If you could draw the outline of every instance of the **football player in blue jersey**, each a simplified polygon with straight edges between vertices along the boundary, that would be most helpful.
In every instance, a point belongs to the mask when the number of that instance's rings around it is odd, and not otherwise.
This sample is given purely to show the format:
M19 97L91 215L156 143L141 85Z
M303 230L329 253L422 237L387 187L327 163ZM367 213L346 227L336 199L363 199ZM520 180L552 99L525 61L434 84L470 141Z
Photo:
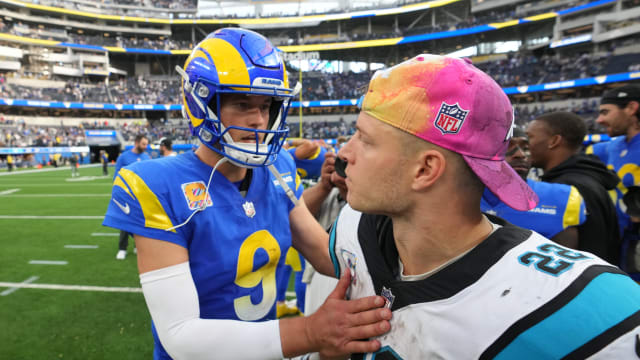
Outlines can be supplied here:
M383 345L379 352L353 355L352 359L628 359L635 357L640 327L640 286L620 270L592 254L563 247L536 233L480 212L480 200L485 187L506 204L524 212L536 206L537 196L505 160L514 122L512 106L507 96L497 83L465 59L423 54L376 73L369 84L357 122L357 132L337 155L348 162L346 169L347 201L330 232L330 249L337 273L348 271L353 274L349 294L352 299L380 293L393 311L390 332L378 338Z
M640 225L640 219L630 217L626 212L626 207L623 201L623 197L630 186L640 186L640 86L631 84L617 87L604 93L601 100L599 115L596 122L606 128L607 132L613 139L609 142L594 144L587 148L585 152L597 155L608 167L616 172L621 181L616 189L610 193L615 204L620 228L623 239L623 255L620 262L624 270L636 273L631 275L640 281L640 264L633 261L635 250L639 238L638 233Z
M134 147L131 149L120 154L116 161L114 176L114 181L121 168L137 162L152 159L146 152L149 141L145 134L138 134L134 139ZM126 258L129 239L131 233L123 230L121 230L119 236L118 251L116 255L116 260L123 260ZM133 251L137 251L135 247ZM105 168L103 164L103 170Z
M328 235L311 215L300 197L302 191L293 160L281 149L288 131L285 120L289 104L296 91L289 87L285 67L276 50L266 38L252 31L235 28L224 28L212 33L196 46L182 68L175 68L182 78L183 110L192 130L202 144L196 151L136 164L119 171L114 182L111 202L103 224L134 233L138 251L138 265L143 293L153 321L154 359L277 359L318 351L327 356L378 349L379 341L360 340L389 331L390 311L381 308L384 299L374 296L353 301L343 300L350 278L346 275L319 311L311 316L275 320L276 279L283 266L288 249L293 245L323 273L332 273L333 269L327 249Z
M102 167L103 176L107 176L108 174L108 162L109 164L108 157L108 153L105 151L100 149L99 156Z
M481 202L482 211L502 218L518 226L533 230L565 246L576 249L579 243L579 233L576 227L586 221L586 212L583 198L575 187L569 185L540 182L527 178L531 165L529 154L529 143L525 131L520 128L515 128L504 159L534 191L538 196L539 202L536 207L528 211L516 211L502 202L489 190L485 189Z

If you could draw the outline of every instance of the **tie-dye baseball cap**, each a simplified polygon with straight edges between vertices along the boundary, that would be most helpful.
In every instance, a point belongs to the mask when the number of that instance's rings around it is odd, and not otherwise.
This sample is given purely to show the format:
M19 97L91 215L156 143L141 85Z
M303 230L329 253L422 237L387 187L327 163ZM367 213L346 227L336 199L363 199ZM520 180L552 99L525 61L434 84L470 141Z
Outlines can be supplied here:
M471 64L471 60L426 54L422 54L392 67L375 73L362 103L362 111L388 124L419 137L431 143L460 154L485 186L509 206L517 210L525 211L535 207L539 198L505 160L505 155L514 127L513 109L507 96L493 79Z

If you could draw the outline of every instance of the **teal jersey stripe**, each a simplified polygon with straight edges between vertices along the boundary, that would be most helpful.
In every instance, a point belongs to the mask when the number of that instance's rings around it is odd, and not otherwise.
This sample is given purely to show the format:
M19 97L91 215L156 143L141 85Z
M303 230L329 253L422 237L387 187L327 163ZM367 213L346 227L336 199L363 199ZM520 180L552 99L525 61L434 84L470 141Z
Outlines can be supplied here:
M640 287L629 277L621 274L603 273L595 278L572 300L556 312L521 334L494 359L560 359L633 314L640 309Z
M330 232L329 243L329 251L330 257L334 267L334 271L337 278L340 278L340 268L335 252L336 230L339 216L337 217L332 227Z

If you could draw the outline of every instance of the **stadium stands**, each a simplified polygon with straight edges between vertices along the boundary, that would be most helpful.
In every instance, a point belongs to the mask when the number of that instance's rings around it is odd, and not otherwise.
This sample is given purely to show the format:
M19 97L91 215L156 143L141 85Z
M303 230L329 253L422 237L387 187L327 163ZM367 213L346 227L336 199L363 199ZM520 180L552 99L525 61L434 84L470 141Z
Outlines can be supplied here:
M521 124L545 110L574 110L589 119L594 118L597 105L592 99L602 91L602 85L579 87L574 80L640 71L640 50L636 33L630 32L636 25L633 15L614 20L622 12L634 15L639 7L636 1L495 1L490 6L466 0L430 7L400 7L409 4L422 5L420 1L400 1L386 13L371 12L372 16L352 16L344 11L371 11L360 2L353 2L348 9L323 9L323 15L340 14L338 18L291 27L285 22L259 29L285 49L300 43L309 46L338 42L346 43L343 50L322 50L321 58L304 69L302 76L303 109L293 108L289 118L292 136L300 135L299 114L303 114L302 134L306 137L333 137L350 134L357 110L352 101L361 95L373 71L366 67L337 66L332 62L356 60L390 66L418 52L446 53L473 48L471 55L477 65L497 80L503 88L517 87L518 91L511 95ZM18 135L25 146L31 146L39 138L33 134L45 131L49 139L81 129L109 127L121 132L125 141L136 131L149 132L154 137L170 134L180 141L189 141L188 129L179 112L179 84L172 68L183 63L189 48L206 33L225 24L142 24L128 18L95 21L81 14L84 10L98 13L159 18L200 17L194 1L108 1L95 4L78 0L42 0L32 4L52 6L51 11L26 7L18 13L13 5L0 5L4 18L0 23L0 46L6 55L0 62L0 99L7 99L0 108L5 118L1 123L4 137ZM269 17L309 15L301 8L295 15L287 11L279 13L267 4L253 8L266 17L258 19L268 25ZM394 40L383 47L366 48L351 42L381 41ZM293 83L299 79L298 61L290 61L288 67ZM622 29L626 35L596 41L595 37ZM500 43L517 43L508 52L498 51ZM227 14L226 20L242 22L242 14ZM593 40L571 40L578 34L589 34ZM78 10L78 16L64 16L66 10ZM543 84L552 84L541 91L532 89ZM64 119L64 127L54 123L57 118ZM373 2L374 12L381 9L380 4ZM64 137L60 143L69 143Z

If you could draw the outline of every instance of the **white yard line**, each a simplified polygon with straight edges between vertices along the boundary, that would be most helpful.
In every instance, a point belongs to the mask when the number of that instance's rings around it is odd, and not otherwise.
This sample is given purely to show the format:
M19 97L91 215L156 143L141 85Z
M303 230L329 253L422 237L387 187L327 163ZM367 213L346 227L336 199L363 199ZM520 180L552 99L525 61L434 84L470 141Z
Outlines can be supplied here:
M119 236L119 233L91 233L91 236L98 237L115 237Z
M56 171L70 171L70 167L68 166L63 166L56 168L36 169L28 170L24 170L8 172L0 172L0 176L20 175L21 174L36 173ZM81 164L80 169L85 168L98 167L103 165L99 164L90 164L88 165L82 165Z
M75 182L90 181L98 179L109 179L113 177L106 175L108 176L81 176L74 178L68 178L64 180L67 182Z
M23 184L25 183L2 183L2 186L28 187L68 187L73 185L71 184L49 183ZM112 182L105 182L103 183L89 183L81 184L82 187L91 186L97 186L112 187Z
M100 247L97 245L65 245L64 248L75 249L96 249Z
M14 287L10 287L2 292L0 292L0 296L6 296L20 289L20 286L12 286ZM35 281L40 278L37 276L31 276L31 277L27 279L21 283L17 283L21 285L28 284L29 284Z
M0 191L0 196L5 195L11 194L21 190L18 188L14 189L10 189L2 191Z
M48 216L26 215L0 215L0 219L12 219L16 220L21 219L46 220L53 220L51 219L60 220L91 220L104 219L104 216Z
M91 291L100 292L118 292L141 293L142 289L141 288L123 287L113 287L95 286L73 285L47 284L30 284L20 283L4 282L0 282L0 287L38 289L57 290Z
M30 259L29 264L36 265L66 265L69 263L66 261L44 260L31 260Z

